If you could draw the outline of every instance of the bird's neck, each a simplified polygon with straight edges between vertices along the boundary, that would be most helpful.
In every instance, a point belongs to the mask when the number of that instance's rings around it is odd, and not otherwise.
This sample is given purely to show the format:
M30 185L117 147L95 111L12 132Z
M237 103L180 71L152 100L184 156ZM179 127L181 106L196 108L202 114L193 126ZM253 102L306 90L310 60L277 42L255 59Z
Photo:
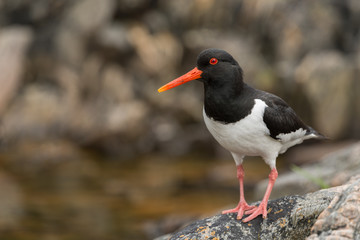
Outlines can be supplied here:
M227 83L220 87L212 87L211 85L205 86L204 105L204 109L207 116L215 120L225 123L230 123L238 121L242 117L247 115L251 109L247 108L252 104L248 104L249 99L247 97L250 93L252 88L250 87L241 80L236 82L232 84Z

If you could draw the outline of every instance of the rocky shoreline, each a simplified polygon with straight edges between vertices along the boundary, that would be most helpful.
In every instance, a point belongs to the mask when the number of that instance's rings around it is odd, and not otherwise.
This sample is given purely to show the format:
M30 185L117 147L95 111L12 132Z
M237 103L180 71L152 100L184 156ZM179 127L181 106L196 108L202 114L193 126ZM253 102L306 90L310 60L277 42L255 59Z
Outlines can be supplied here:
M339 186L321 190L301 196L297 195L286 196L278 199L269 201L268 207L269 211L268 218L264 220L259 217L248 223L244 223L236 219L236 214L217 215L193 222L176 232L155 239L157 240L198 239L298 239L306 239L311 240L324 239L360 239L360 169L357 167L353 167L354 171L353 177ZM330 163L335 157L337 161L337 165L343 165L344 162L356 162L358 167L360 159L360 144L358 143L348 148L335 153L322 160L318 165ZM286 176L279 176L280 181L288 179ZM276 186L282 189L285 186ZM301 186L305 184L297 182ZM329 175L336 177L333 173ZM308 178L307 181L312 182Z

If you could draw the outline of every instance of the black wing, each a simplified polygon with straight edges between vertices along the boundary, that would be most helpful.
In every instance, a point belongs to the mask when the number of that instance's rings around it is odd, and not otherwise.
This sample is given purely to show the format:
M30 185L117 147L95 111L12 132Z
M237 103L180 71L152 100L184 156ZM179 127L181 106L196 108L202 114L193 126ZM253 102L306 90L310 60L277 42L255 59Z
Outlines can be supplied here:
M277 136L281 133L288 133L293 132L301 128L307 131L306 135L313 133L317 135L319 134L310 127L303 123L301 119L297 116L294 110L290 107L280 98L274 95L267 93L263 92L263 100L266 102L267 106L264 113L263 120L270 131L270 136L275 139L278 140Z

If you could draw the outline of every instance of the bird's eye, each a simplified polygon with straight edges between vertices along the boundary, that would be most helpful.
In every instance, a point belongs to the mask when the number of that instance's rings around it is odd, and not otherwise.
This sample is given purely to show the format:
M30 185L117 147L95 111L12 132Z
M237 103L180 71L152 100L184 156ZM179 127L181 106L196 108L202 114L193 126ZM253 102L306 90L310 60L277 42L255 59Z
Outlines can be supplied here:
M214 65L218 63L218 59L215 58L211 58L209 62L211 65Z

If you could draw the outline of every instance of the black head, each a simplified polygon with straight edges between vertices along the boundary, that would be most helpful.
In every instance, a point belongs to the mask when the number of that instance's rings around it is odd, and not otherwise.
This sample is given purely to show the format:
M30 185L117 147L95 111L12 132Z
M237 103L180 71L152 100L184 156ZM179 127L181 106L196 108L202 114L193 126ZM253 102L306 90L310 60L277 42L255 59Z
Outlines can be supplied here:
M212 49L207 49L201 52L198 57L197 61L197 65L198 69L202 71L201 77L200 81L202 81L207 85L222 85L229 82L242 82L242 70L238 63L230 54L223 50L211 48Z
M223 50L217 49L206 49L199 54L197 61L197 67L187 73L176 79L172 81L158 89L159 93L193 80L199 80L203 82L205 87L205 90L209 88L215 89L219 89L224 87L224 86L232 91L241 88L243 84L242 79L242 70L239 65L236 61L230 54Z

